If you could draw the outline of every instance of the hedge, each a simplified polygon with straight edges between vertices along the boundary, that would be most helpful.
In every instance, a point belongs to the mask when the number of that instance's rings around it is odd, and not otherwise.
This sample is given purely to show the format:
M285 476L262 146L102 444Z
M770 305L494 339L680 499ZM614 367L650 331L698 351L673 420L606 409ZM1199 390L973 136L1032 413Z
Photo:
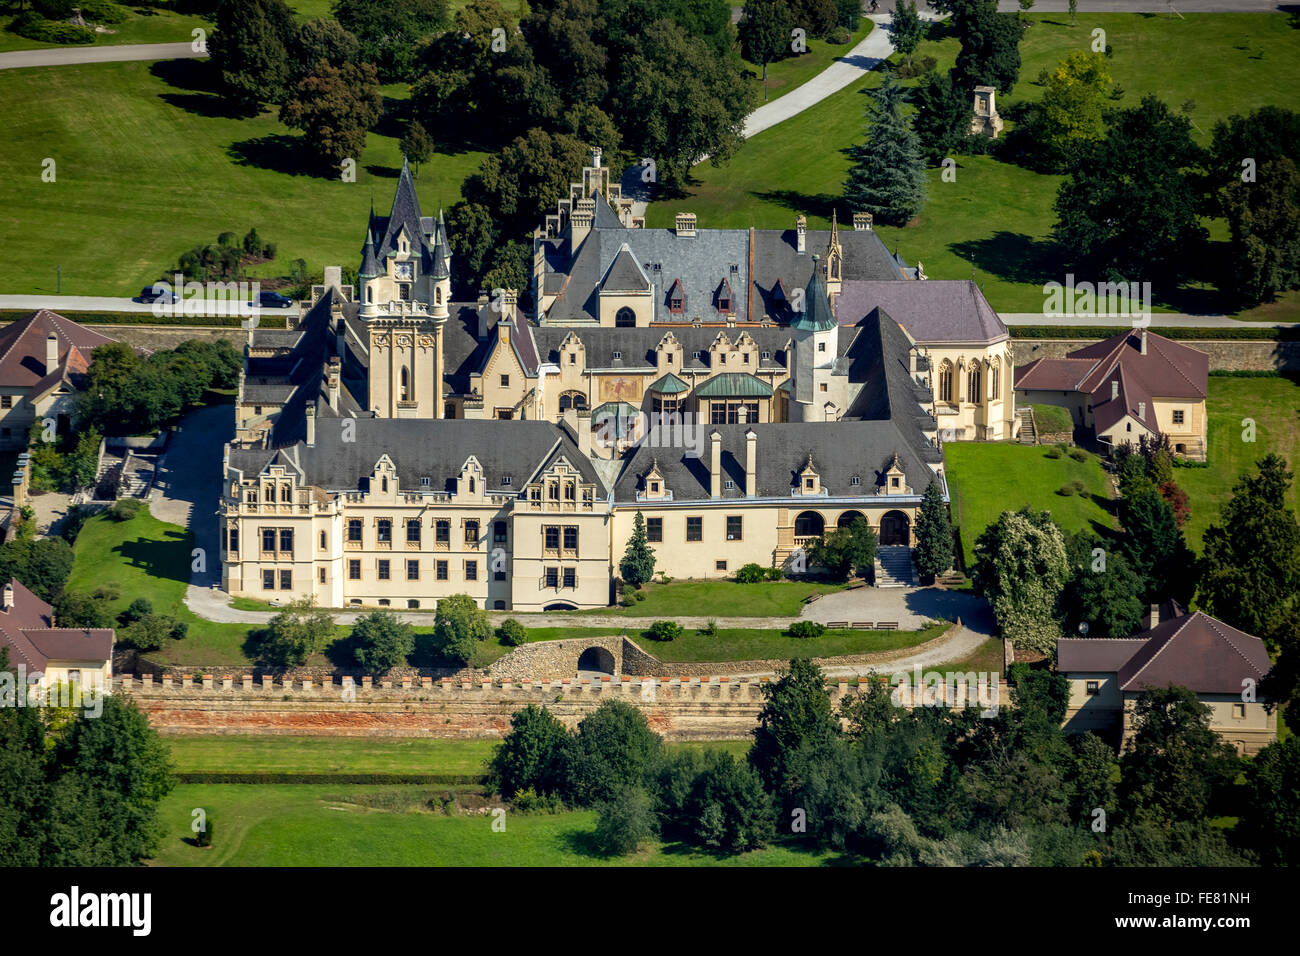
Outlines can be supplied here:
M393 785L412 784L445 786L462 785L482 785L486 780L482 775L375 772L356 772L350 773L259 771L229 772L225 771L191 771L172 774L179 783L212 784L364 784Z
M241 316L199 316L173 315L157 316L150 312L83 312L68 311L58 313L79 324L144 325L203 327L239 327L246 319ZM287 319L284 315L272 316L262 315L259 321L259 328L283 329L287 327ZM0 310L0 323L6 323L29 317L33 310Z
M1300 327L1279 328L1264 325L1260 327L1194 328L1181 327L1153 328L1153 332L1169 339L1235 340L1260 340L1291 341L1300 340ZM1010 336L1014 338L1035 339L1107 339L1124 331L1123 327L1059 326L1045 326L1017 325L1009 327Z

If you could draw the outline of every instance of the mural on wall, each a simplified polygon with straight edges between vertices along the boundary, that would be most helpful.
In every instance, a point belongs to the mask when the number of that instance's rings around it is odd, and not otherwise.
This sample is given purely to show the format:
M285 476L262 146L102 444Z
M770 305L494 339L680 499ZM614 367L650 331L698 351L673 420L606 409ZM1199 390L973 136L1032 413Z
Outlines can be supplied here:
M641 376L599 376L599 402L626 402L638 406L643 392Z

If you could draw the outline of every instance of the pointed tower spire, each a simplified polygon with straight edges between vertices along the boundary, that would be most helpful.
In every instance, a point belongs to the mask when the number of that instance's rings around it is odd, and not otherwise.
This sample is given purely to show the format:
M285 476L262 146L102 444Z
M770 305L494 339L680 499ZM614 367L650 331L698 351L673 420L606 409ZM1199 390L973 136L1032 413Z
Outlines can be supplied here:
M358 277L363 279L377 277L383 273L375 254L373 231L368 228L366 241L363 250L363 263Z

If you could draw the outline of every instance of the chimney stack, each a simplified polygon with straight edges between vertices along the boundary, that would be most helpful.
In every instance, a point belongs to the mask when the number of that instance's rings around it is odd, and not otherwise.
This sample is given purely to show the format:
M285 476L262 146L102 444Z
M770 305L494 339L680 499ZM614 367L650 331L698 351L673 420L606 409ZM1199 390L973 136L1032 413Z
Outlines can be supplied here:
M751 427L745 434L746 442L746 496L751 497L758 497L756 473L757 463L757 436Z
M45 373L48 375L58 367L59 340L56 333L50 332L46 338Z
M308 447L314 447L316 443L316 407L314 402L310 402L306 405L305 412L306 434L306 443Z
M341 362L339 356L331 356L326 369L326 377L329 405L336 412L340 410L339 401L340 396Z
M1149 605L1148 628L1155 628L1160 622L1160 607L1158 603L1154 603Z
M1117 400L1119 395L1119 383L1117 379L1111 380L1111 400Z
M806 251L806 235L807 221L805 216L801 214L796 219L797 252L804 255Z
M1142 420L1145 421L1146 402L1140 402L1138 405L1137 417Z
M721 473L721 434L715 429L709 436L710 444L710 476L711 480L710 491L711 497L716 498L720 497L722 480Z
M678 237L694 237L696 234L696 215L693 213L683 212L677 214L675 220L675 232Z
M854 231L872 231L873 215L868 212L856 212L853 216L853 227Z
M1141 330L1140 337L1140 355L1147 355L1147 332L1145 328Z
M14 591L12 583L5 583L3 590L3 604L1 609L6 612L12 609L14 605Z

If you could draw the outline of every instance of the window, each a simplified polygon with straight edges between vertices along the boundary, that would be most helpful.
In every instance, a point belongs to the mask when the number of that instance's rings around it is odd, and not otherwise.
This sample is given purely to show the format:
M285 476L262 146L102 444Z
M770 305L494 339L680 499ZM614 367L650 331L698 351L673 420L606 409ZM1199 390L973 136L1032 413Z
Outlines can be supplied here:
M419 609L420 605L420 601L417 599L408 599L407 604L408 609Z
M824 382L819 384L819 392L827 392L828 388L827 383Z
M408 560L406 563L406 576L407 580L412 581L419 580L419 560Z
M429 488L431 485L431 481L430 477L425 476L420 478L420 483L422 488Z
M647 541L651 542L663 542L663 519L660 517L654 517L646 520Z
M727 571L728 563L724 560L716 560L715 563L715 570L724 572Z
M994 365L991 369L991 390L993 398L997 399L1000 394L1000 366Z
M319 537L319 546L321 550L327 550L327 534L325 531L321 531Z
M379 599L378 604L381 607L387 607L391 606L391 599Z
M728 479L724 481L724 490L734 490L735 485L734 480Z
M327 573L325 568L319 568L319 583L324 584L326 583Z
M292 590L292 576L293 572L290 570L283 570L279 572L280 588L284 590Z
M347 538L348 542L360 542L362 539L362 521L359 519L351 519L348 521Z
M349 580L361 580L361 560L353 559L348 561L348 576Z
M566 501L575 501L576 490L575 485L571 482L566 482L564 486L564 497Z
M406 538L408 543L418 544L421 540L421 525L419 519L408 519L406 522Z
M824 341L818 343L817 352L826 352L826 344Z
M469 560L465 562L465 581L476 581L478 578L478 563L474 560Z
M508 486L512 484L512 475L503 475L501 478L501 484L504 486Z
M559 550L560 530L557 526L546 526L543 528L544 534L544 546L546 550Z
M545 588L558 588L558 569L554 567L549 567L545 569Z
M495 543L506 543L508 535L506 521L495 521L493 527L493 538Z
M239 548L239 532L238 528L231 528L229 534L229 551L238 553Z
M804 486L806 490L810 491L815 489L815 485L816 481L814 477L806 477Z
M445 560L439 560L435 562L435 580L444 581L448 580L448 562Z
M614 325L619 328L628 327L635 327L636 323L635 313L629 308L625 307L619 309L615 317Z
M890 486L896 489L900 487L900 478L896 477L891 477Z
M1090 680L1086 682L1086 693L1089 695L1097 695L1100 691L1100 682L1095 680Z
M476 520L470 520L465 522L465 544L468 546L477 546L479 542L479 522Z
M1180 409L1177 409L1172 411L1172 420L1173 424L1180 425L1184 424L1185 421L1184 410Z
M505 570L498 570L494 572L494 581L505 581L507 576Z
M615 349L611 354L612 359L617 360L622 360L622 352Z
M0 408L7 409L11 409L13 406L13 397L9 394L4 396L0 396Z
M764 351L760 353L760 360L765 361L771 360L773 354L769 351Z
M275 588L275 574L274 570L264 570L262 575L263 579L263 588L269 590Z
M689 542L697 542L702 541L702 516L686 517L686 540Z
M272 528L262 528L262 551L267 552L274 552L276 549L276 530Z
M1242 703L1233 703L1232 715L1234 719L1243 720L1246 716L1246 706L1244 702Z
M946 364L940 369L939 378L939 401L950 403L953 401L953 379L951 366Z
M861 477L856 475L850 477L850 486L861 486Z
M559 493L558 485L554 483L548 484L548 498L554 501L558 501Z
M404 402L409 400L409 388L408 383L409 375L407 367L402 367L400 371L400 401Z
M283 502L290 502L292 496L290 486L286 484L287 485L281 485L280 490L280 500Z
M571 589L576 587L576 568L564 568L563 571L562 585L564 588Z
M450 522L445 520L439 520L435 522L435 542L439 544L448 544L450 536Z
M981 400L981 378L980 369L977 367L971 369L968 375L968 391L967 400L972 403L978 404Z
M563 545L565 550L570 551L576 551L578 548L578 528L575 526L566 526L563 530Z
M652 493L659 493L660 482L650 482L650 489Z
M729 541L738 541L743 539L743 517L738 515L727 516L726 523L726 539Z
M382 518L377 520L376 524L377 534L377 541L381 543L391 543L392 537L392 524L391 519Z
M576 353L569 353L569 364L573 365L576 364Z
M381 559L377 561L377 576L379 580L390 580L390 561L386 559Z
M293 550L293 529L289 528L285 529L280 529L279 536L279 551L291 553Z
M510 383L509 375L503 373L500 377L500 386L503 388L508 388Z

